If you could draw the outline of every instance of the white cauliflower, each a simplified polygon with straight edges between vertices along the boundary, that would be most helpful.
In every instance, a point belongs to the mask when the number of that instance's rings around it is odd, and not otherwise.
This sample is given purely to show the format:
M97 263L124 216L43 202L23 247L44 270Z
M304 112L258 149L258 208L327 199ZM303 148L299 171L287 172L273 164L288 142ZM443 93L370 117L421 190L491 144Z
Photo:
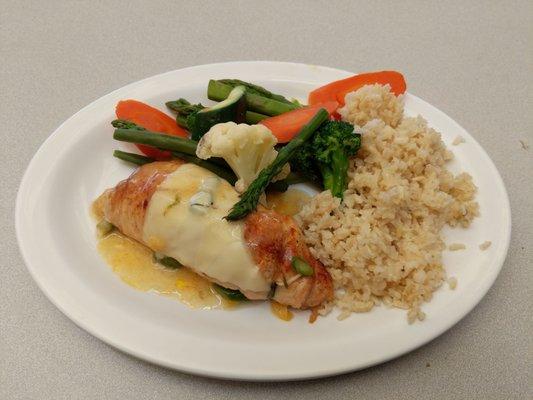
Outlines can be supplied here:
M197 156L202 159L208 159L212 157L221 157L228 163L238 178L234 188L240 193L244 192L258 175L260 171L269 165L277 157L277 152L274 148L277 142L276 138L267 127L260 124L256 125L238 124L230 122L216 124L202 137L198 144L196 152ZM274 180L284 179L290 172L290 168L287 163L281 172L276 176Z

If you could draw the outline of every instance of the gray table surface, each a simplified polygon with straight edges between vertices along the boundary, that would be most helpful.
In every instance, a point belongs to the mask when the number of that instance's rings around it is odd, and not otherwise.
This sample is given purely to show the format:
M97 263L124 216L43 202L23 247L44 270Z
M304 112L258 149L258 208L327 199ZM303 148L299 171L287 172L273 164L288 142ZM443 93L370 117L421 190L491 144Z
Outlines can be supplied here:
M387 399L422 398L516 399L531 396L531 312L532 221L533 111L532 97L533 49L533 1L416 1L398 2L364 1L188 2L170 1L56 2L0 1L0 33L1 179L0 355L0 399L93 399L156 398L160 399L329 398ZM464 320L426 346L384 365L332 378L280 384L223 381L192 376L145 363L113 349L74 325L45 298L27 273L16 244L13 218L16 192L25 167L41 143L64 120L90 102L112 90L139 79L173 69L212 62L255 59L291 61L325 65L356 71L391 68L402 71L407 76L410 91L442 109L466 128L489 153L503 176L511 201L513 220L512 243L503 270L487 296ZM524 150L520 140L532 147Z

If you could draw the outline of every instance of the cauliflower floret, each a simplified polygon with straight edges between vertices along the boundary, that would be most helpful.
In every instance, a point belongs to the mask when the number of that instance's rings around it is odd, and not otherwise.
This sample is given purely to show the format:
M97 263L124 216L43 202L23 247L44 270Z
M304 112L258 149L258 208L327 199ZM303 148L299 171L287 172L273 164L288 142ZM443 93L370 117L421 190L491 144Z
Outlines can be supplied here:
M244 192L258 175L260 171L269 165L277 157L277 152L274 148L277 142L276 138L267 127L260 125L237 124L232 121L215 125L202 137L198 144L196 152L197 156L202 159L208 159L212 157L222 157L230 166L238 178L234 188L240 193ZM290 168L287 163L281 172L276 176L274 180L284 179L290 172Z

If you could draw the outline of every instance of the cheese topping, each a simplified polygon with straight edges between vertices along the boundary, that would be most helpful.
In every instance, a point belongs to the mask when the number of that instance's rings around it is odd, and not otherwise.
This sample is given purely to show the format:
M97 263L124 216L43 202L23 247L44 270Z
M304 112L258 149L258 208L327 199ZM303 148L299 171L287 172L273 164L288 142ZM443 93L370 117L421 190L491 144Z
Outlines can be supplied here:
M238 194L230 184L209 171L192 164L184 164L166 178L155 191L148 206L143 229L143 241L148 244L157 243L157 251L175 259L184 265L219 282L234 285L239 289L257 292L268 292L271 286L263 277L253 260L244 240L242 221L230 222L224 219L233 205L238 201Z

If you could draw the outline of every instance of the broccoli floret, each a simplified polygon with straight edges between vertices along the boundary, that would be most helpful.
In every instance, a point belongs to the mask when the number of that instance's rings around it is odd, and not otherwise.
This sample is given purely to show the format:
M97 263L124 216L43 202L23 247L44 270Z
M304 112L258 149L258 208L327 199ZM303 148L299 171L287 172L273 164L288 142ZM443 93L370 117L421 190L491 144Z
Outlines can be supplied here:
M299 172L308 178L314 181L321 181L324 188L330 190L333 196L342 198L343 194L347 187L347 173L349 165L349 158L356 154L361 144L361 135L354 132L354 126L348 123L339 121L328 121L321 126L311 142L302 147L294 157L290 160L291 169Z
M322 181L322 176L315 159L313 155L314 154L312 140L305 143L300 149L292 158L289 163L292 171L298 172L303 178L312 182L321 187L323 186Z
M347 187L347 176L349 164L349 158L356 154L361 144L361 138L360 134L354 133L354 126L348 123L339 121L330 121L321 127L313 142L315 153L315 159L321 172L325 189L329 189L334 196L342 198L343 194Z

